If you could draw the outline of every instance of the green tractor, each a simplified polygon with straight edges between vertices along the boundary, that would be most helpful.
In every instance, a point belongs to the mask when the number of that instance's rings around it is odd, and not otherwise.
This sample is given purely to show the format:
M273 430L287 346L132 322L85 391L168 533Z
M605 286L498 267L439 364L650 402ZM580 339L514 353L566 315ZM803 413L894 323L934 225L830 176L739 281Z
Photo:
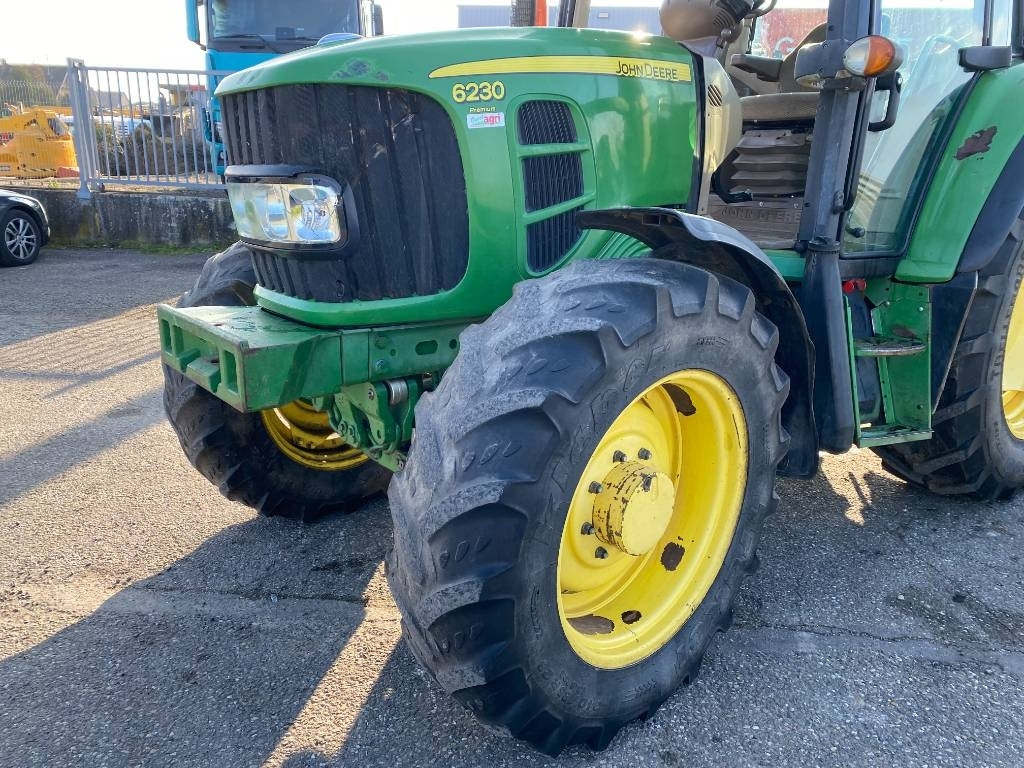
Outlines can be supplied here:
M159 307L167 412L190 461L225 494L266 514L311 519L388 489L395 535L386 570L411 650L442 687L480 717L551 755L574 743L603 749L624 724L648 715L695 674L714 633L728 627L737 590L753 570L763 522L776 506L775 475L806 478L817 472L820 452L874 449L893 474L935 492L1004 500L1024 484L1024 67L1024 0L833 0L794 43L767 29L787 13L787 0L665 0L661 22L670 37L587 29L588 2L562 3L558 28L487 29L327 43L240 72L222 83L230 199L241 242L210 260L179 308Z

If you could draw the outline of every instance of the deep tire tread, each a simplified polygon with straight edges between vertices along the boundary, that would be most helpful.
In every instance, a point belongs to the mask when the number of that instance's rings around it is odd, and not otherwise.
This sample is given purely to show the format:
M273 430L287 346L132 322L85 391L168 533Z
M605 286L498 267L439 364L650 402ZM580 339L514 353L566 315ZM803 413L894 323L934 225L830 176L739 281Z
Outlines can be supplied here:
M773 363L779 336L774 326L756 313L754 296L738 283L686 265L643 260L597 268L587 265L570 266L548 279L518 284L514 298L480 327L469 328L462 336L460 355L435 392L423 397L417 409L417 430L406 471L396 477L389 492L395 523L395 547L388 559L388 576L411 650L442 685L482 719L503 728L550 756L575 743L603 750L625 723L650 714L681 682L695 679L702 657L715 634L730 625L732 602L740 586L757 568L756 548L765 516L776 509L773 476L790 440L781 426L781 409L789 390L789 380ZM692 619L695 645L687 648L685 665L659 668L653 693L600 719L575 713L548 697L518 660L516 606L523 598L516 585L520 540L502 533L503 548L487 544L475 559L465 555L455 568L452 546L473 541L483 521L500 510L503 528L521 520L524 532L533 513L532 492L556 476L550 464L556 447L599 429L599 416L582 404L615 368L617 358L668 320L711 312L735 325L732 338L748 335L742 349L754 350L762 401L773 414L762 435L764 463L750 470L768 476L761 498L752 504L730 552L732 567L724 570ZM505 637L488 636L481 659L475 646L463 645L463 653L454 654L452 628L471 626L468 600L487 605L488 622L504 629ZM443 624L449 651L440 649L436 632ZM565 492L552 485L550 493Z

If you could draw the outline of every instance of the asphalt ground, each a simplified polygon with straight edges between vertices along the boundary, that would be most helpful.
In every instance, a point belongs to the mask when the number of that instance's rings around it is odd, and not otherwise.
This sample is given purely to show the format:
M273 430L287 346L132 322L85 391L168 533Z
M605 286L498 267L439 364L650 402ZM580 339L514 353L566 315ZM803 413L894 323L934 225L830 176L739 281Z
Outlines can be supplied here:
M627 727L603 754L575 748L554 762L484 728L429 681L401 642L398 615L383 578L382 560L392 534L385 500L311 526L261 518L224 498L186 463L163 413L153 305L189 288L204 257L47 249L34 266L0 271L0 766L585 766L1024 766L1024 595L1020 546L1024 535L1024 498L992 504L928 496L889 476L867 450L825 459L823 472L813 482L780 482L781 511L769 521L761 548L762 569L741 593L734 628L712 644L699 680L667 701L652 719Z

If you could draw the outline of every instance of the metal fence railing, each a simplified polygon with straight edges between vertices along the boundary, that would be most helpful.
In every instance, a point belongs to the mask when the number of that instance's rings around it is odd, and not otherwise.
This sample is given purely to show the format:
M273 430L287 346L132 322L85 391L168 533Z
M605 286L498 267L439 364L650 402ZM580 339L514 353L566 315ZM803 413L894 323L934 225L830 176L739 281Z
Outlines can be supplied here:
M212 77L228 74L223 72L92 67L79 60L69 60L67 82L69 86L73 132L83 195L111 184L126 186L219 188L223 186L217 172L212 135L210 82Z
M0 80L0 183L0 187L10 178L44 184L71 183L77 169L80 197L109 186L223 189L215 158L221 148L213 143L217 133L211 115L212 83L229 73L220 71L139 69L87 66L82 60L69 59L66 77L60 82ZM40 162L34 148L46 141L52 161ZM19 151L36 159L23 162ZM26 141L12 141L20 131Z
M70 92L65 82L55 88L51 83L20 80L0 80L0 117L6 117L13 113L15 109L23 109L30 106L39 107L47 107L66 108L70 107Z

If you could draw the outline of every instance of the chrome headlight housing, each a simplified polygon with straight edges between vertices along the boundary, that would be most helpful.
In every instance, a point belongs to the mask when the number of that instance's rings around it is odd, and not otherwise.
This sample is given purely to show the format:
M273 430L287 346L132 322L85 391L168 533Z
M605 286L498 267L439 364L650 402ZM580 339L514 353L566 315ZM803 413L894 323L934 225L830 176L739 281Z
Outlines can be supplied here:
M354 220L354 209L350 192L335 181L321 175L301 173L284 177L252 174L253 169L233 168L226 171L228 196L239 236L245 241L270 246L296 247L309 246L335 249L344 247L351 239L350 218Z

